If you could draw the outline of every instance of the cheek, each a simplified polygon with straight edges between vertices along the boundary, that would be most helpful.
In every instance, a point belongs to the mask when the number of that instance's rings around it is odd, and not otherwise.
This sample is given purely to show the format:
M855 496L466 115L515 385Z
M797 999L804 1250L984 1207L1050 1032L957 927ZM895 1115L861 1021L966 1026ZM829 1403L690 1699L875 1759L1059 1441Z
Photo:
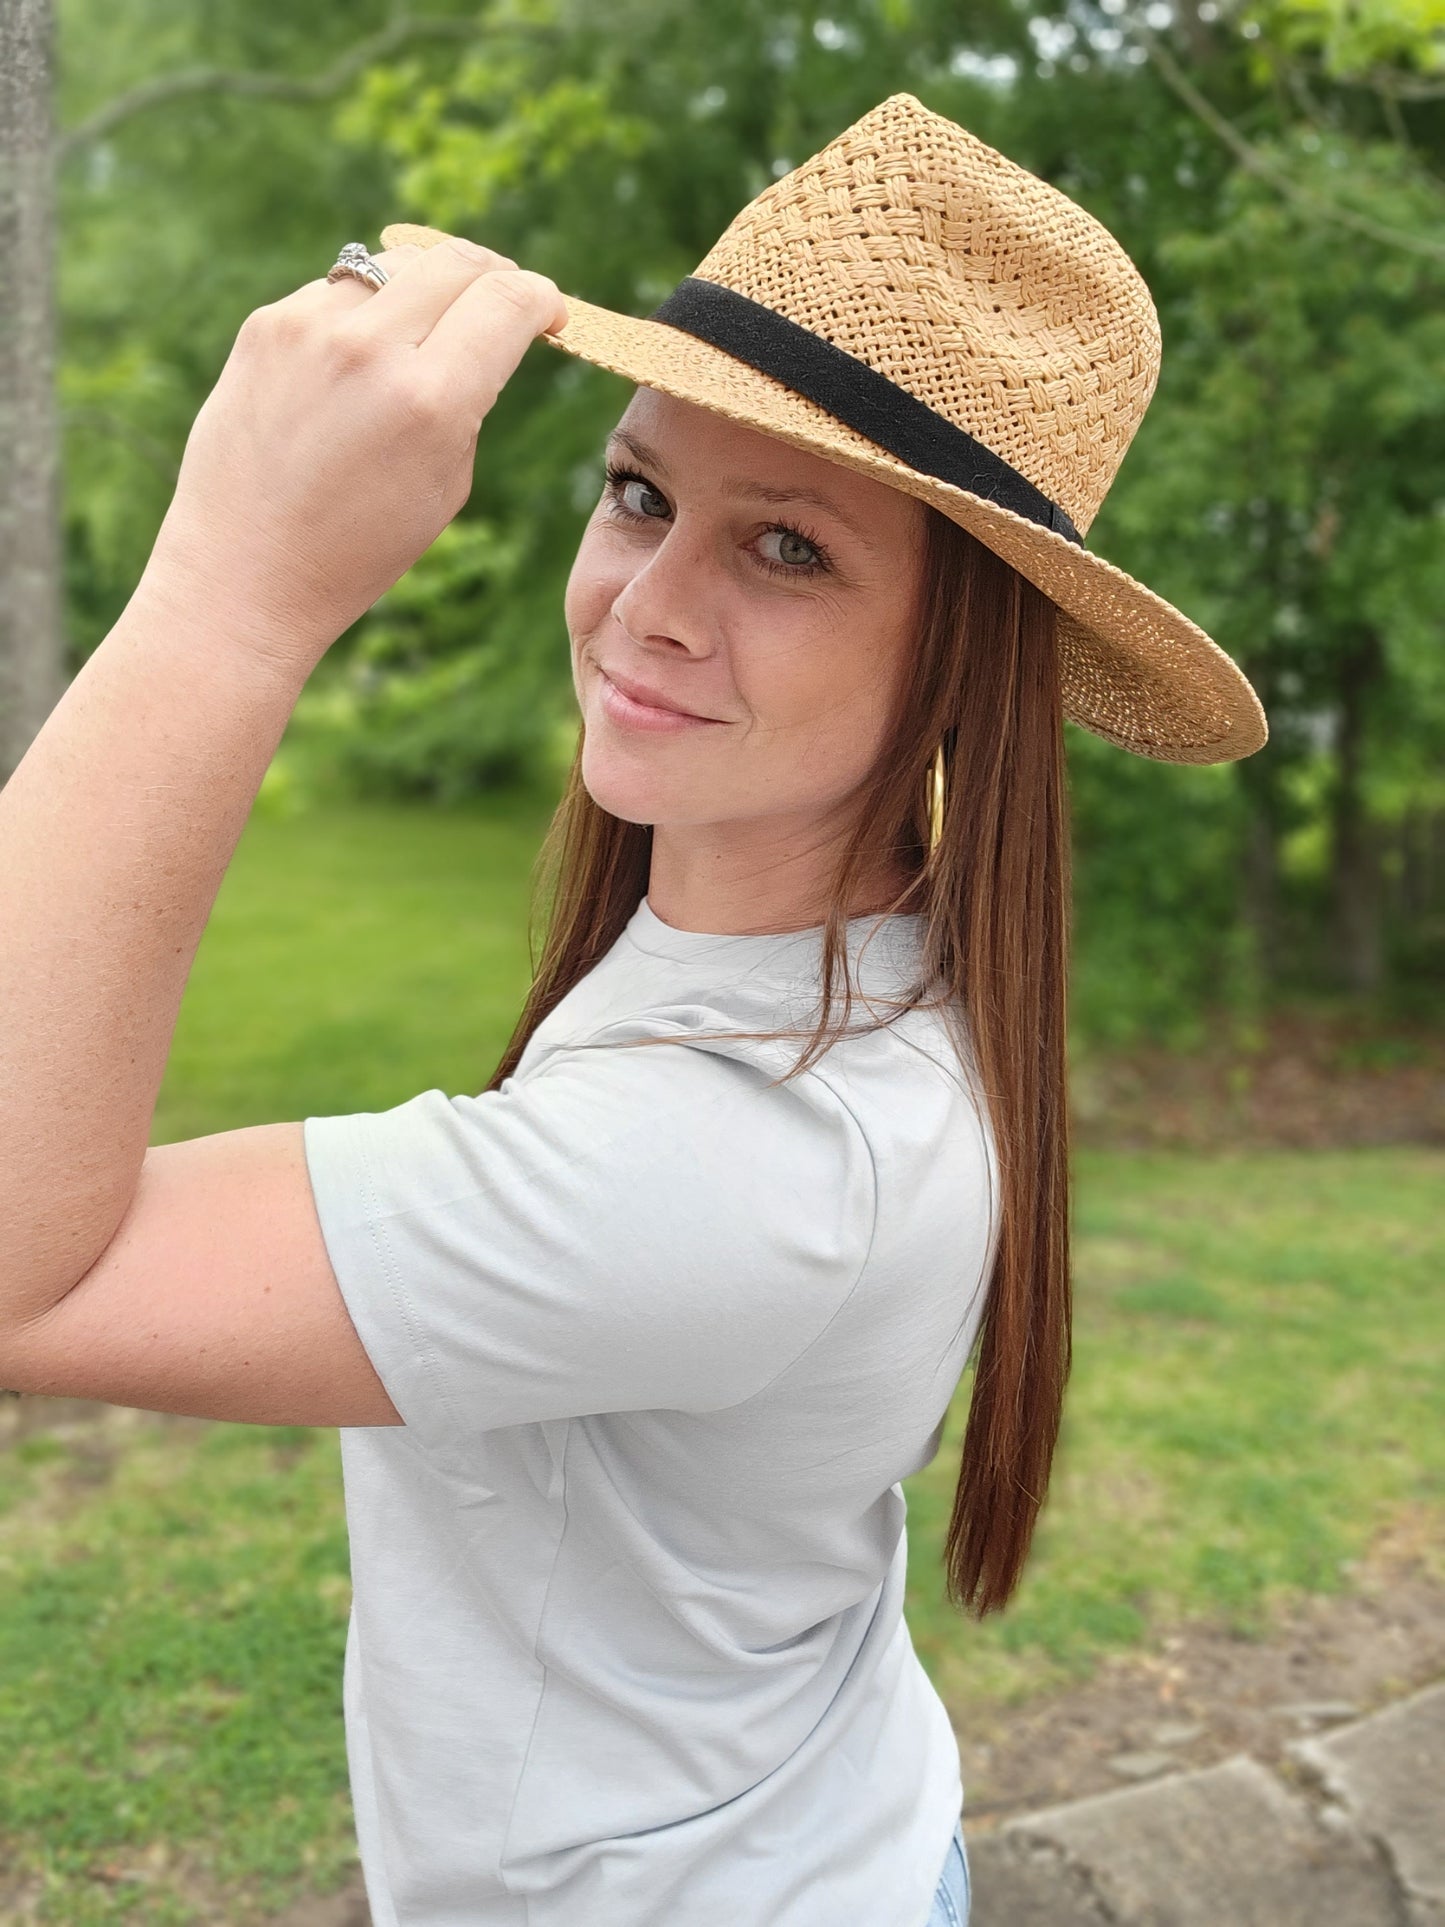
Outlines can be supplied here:
M626 580L615 559L608 556L604 545L593 539L589 529L582 538L564 593L564 618L574 646L585 642L607 617Z
M876 641L865 645L844 638L850 625L833 622L775 661L772 693L779 712L812 725L821 738L855 744L870 741L883 729L891 688L887 653ZM871 633L866 622L857 624L859 634Z

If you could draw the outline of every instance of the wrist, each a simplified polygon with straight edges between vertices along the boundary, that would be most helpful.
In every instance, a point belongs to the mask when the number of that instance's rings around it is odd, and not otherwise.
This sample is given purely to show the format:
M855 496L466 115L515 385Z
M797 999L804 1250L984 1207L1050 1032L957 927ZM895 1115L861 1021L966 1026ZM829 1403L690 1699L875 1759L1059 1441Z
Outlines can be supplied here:
M141 626L178 645L188 658L204 651L251 670L298 696L315 667L337 637L329 627L305 620L301 613L269 608L260 598L222 587L222 578L179 556L152 554L123 613L127 626Z

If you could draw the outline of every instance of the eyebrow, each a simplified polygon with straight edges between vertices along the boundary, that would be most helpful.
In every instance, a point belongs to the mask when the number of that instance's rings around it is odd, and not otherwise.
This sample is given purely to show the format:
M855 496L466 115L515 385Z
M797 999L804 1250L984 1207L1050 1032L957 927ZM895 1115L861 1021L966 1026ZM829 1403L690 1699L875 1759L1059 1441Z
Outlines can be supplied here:
M864 545L871 548L873 543L867 532L853 516L827 494L804 487L778 487L744 479L735 479L722 482L721 493L725 498L733 500L757 500L776 505L795 503L807 504L835 517L847 526ZM619 428L613 430L608 439L622 444L636 460L662 474L666 474L666 464L656 450L626 430Z

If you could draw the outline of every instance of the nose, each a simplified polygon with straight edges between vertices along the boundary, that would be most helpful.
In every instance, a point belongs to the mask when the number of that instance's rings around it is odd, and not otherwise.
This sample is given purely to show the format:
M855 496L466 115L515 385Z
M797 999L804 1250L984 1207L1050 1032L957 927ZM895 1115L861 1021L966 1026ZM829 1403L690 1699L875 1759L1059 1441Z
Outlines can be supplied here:
M708 565L700 541L686 537L675 522L617 592L610 614L633 642L644 645L661 643L679 645L692 654L707 654L713 646L710 612L712 600L707 591Z

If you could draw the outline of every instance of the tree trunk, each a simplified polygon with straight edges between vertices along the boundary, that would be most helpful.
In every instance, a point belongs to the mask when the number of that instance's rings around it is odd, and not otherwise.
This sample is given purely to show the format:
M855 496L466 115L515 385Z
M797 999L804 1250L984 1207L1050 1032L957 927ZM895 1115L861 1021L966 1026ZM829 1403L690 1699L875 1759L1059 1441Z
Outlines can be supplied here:
M0 317L0 602L0 784L8 779L61 695L64 686L58 414L55 395L56 343L54 274L55 176L52 106L54 24L49 0L0 0L0 253L4 305Z
M1332 810L1332 888L1338 980L1344 988L1359 995L1374 995L1383 984L1381 838L1366 812L1361 786L1368 721L1368 696L1383 672L1383 657L1377 634L1364 631L1341 658L1337 687L1339 697L1336 782Z

